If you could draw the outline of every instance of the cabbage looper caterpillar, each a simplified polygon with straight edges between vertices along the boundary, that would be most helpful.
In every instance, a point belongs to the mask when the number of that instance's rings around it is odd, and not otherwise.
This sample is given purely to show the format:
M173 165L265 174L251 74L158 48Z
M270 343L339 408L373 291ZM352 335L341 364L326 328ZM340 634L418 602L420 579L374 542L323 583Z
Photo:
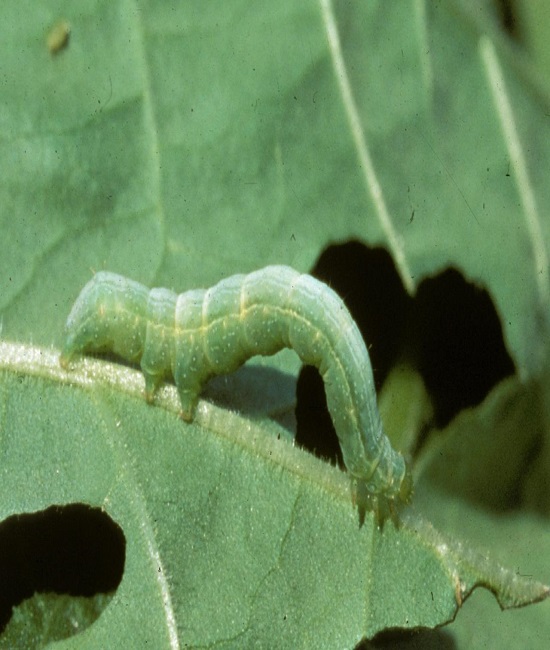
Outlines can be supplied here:
M324 283L285 266L270 266L250 274L229 277L208 290L191 290L179 295L162 288L149 289L139 283L110 272L100 272L83 288L67 320L65 344L60 359L61 365L66 368L73 357L86 351L110 350L129 362L139 362L145 378L146 396L149 401L164 377L173 376L180 397L183 420L192 420L202 387L212 376L232 372L254 355L272 355L283 348L292 348L304 363L317 367L324 381L328 406L340 443L345 464L354 481L358 502L385 517L396 503L409 501L412 489L412 478L403 457L393 449L383 431L378 410L370 360L363 338L342 300Z

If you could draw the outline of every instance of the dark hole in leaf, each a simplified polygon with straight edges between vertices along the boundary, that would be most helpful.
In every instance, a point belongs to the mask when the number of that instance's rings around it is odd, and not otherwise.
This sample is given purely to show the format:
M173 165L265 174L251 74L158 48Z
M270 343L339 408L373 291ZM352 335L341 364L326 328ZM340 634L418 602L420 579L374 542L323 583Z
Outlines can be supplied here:
M439 650L456 650L457 646L456 642L446 630L430 629L401 630L392 628L381 632L369 641L362 641L356 646L356 650L379 650L400 648L402 650L410 649L433 648Z
M37 592L52 592L74 596L90 596L114 591L120 583L124 571L126 542L122 530L104 511L81 504L72 504L61 506L53 506L40 512L10 516L0 523L0 632L4 630L11 617L13 608Z
M432 279L427 279L420 284L415 300L412 317L418 350L419 368L434 402L437 426L443 427L462 409L480 403L495 384L505 377L514 373L514 365L504 346L501 325L489 295L486 291L467 282L457 270L449 269Z
M430 395L434 412L434 424L441 427L449 423L460 410L480 403L496 383L514 372L514 365L504 346L500 322L488 292L470 283L455 269L449 269L435 277L423 280L414 299L406 293L388 251L381 248L371 249L356 241L330 247L325 251L312 271L313 275L326 282L342 297L357 323L367 343L378 391L394 365L404 359L418 369ZM323 457L341 463L340 449L327 408L322 382L316 370L304 367L299 378L297 388L297 443Z

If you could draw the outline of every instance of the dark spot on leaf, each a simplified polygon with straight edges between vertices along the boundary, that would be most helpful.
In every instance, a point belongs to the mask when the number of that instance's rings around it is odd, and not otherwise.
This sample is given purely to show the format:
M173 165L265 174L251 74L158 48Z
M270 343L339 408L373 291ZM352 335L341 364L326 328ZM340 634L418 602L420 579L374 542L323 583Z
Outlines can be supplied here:
M517 15L516 0L495 0L494 5L498 15L498 19L502 27L508 34L511 38L519 42L523 40L522 28L523 26Z

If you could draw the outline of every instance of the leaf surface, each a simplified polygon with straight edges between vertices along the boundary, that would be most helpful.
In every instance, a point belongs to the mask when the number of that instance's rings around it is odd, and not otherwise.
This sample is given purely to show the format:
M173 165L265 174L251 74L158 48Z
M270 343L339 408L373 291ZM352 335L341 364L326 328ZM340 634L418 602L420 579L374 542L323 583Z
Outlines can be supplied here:
M78 502L100 508L122 528L127 545L124 578L109 604L96 600L88 617L45 598L20 615L16 636L32 621L30 637L37 644L65 638L67 631L51 632L55 607L82 629L101 614L83 633L58 642L60 647L151 644L162 647L217 643L229 648L279 638L283 647L348 647L386 627L436 626L452 619L462 598L478 583L493 589L502 605L517 605L542 598L550 578L542 561L548 548L548 343L549 321L548 210L550 206L548 97L519 51L503 39L490 16L463 2L338 3L321 0L275 3L168 3L150 0L23 2L2 2L0 142L0 263L2 338L16 343L1 347L2 415L0 426L3 518ZM217 381L208 394L218 406L203 404L198 421L188 426L176 420L173 391L162 392L156 409L142 403L140 378L132 371L94 364L84 374L56 371L56 355L33 345L60 347L67 311L93 270L106 269L176 291L209 286L228 275L282 262L307 272L330 243L353 239L389 250L403 284L412 296L422 280L450 266L491 293L517 375L494 390L476 412L461 414L445 434L431 429L416 461L417 493L401 529L375 530L370 519L359 529L344 475L291 446L296 360L292 353ZM506 640L548 619L547 603L534 607L510 632L483 604L483 625ZM67 23L69 40L55 52L47 43L52 28ZM513 568L511 575L480 559L473 547L491 548L491 558ZM507 509L510 496L517 495L517 513ZM467 648L468 626L456 635ZM531 553L519 540L534 539Z

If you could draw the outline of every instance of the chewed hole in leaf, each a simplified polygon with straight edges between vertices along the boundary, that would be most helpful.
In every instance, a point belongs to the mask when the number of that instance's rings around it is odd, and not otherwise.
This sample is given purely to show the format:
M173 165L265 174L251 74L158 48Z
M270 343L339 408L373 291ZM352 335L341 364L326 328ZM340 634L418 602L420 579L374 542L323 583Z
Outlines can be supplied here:
M504 346L501 324L489 294L484 290L466 281L456 269L449 269L433 278L422 282L415 297L412 315L416 340L410 344L418 343L419 369L433 398L437 425L443 428L463 409L479 404L489 392L501 379L514 373L514 365Z
M45 643L69 637L89 626L101 613L120 583L124 570L126 542L122 530L104 511L80 503L61 506L53 506L40 512L10 516L0 523L0 641L5 642L7 638L26 638L31 645L38 639ZM66 601L75 600L73 607L69 601L59 608L59 597Z
M453 639L452 635L447 630L437 629L427 629L407 630L396 628L392 628L378 633L374 638L369 641L365 640L361 642L356 646L355 650L380 650L400 648L412 650L420 648L437 648L440 650L456 650L456 643Z
M480 404L493 386L505 377L514 373L514 365L505 348L500 321L488 292L467 281L457 269L450 269L421 282L414 297L409 296L403 286L389 253L383 248L370 249L356 241L327 248L311 273L327 283L342 297L357 323L367 343L378 393L394 368L400 364L411 366L416 370L429 396L432 424L444 428L462 409ZM322 457L342 463L338 442L326 406L322 382L314 368L304 368L300 375L297 390L297 442Z

